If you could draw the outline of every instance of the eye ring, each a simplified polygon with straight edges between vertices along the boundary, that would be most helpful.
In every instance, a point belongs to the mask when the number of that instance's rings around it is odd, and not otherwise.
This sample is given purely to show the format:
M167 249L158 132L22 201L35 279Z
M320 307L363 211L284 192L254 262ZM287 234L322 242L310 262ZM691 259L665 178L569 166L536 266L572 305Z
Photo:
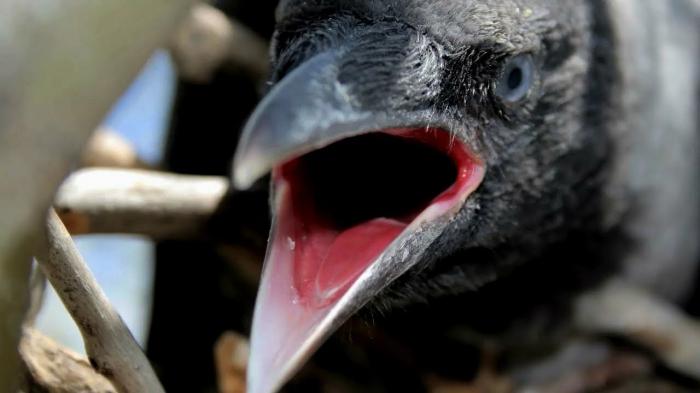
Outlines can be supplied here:
M535 66L531 55L527 54L523 54L510 58L505 64L496 85L495 94L506 103L513 104L521 101L529 95L535 80Z

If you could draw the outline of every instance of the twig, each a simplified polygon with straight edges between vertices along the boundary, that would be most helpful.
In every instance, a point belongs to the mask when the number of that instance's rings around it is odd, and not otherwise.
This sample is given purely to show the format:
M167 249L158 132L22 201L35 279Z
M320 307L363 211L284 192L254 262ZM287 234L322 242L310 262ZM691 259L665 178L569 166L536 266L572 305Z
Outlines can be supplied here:
M0 314L3 320L0 326L0 391L16 391L19 361L17 349L27 303L27 286L33 249L44 222L44 214L59 183L77 161L81 149L90 133L96 128L112 104L130 82L155 48L161 46L188 10L193 0L146 0L135 2L116 0L85 1L73 0L34 1L18 0L2 0L0 4L0 134L0 202L4 213L0 225Z
M249 354L249 344L246 338L238 334L231 332L226 332L220 337L215 346L214 353L218 377L219 393L245 393L246 383L245 385L248 356Z
M227 192L229 183L226 178L177 175L138 170L100 169L85 169L77 172L69 178L59 190L55 203L57 211L71 233L75 234L96 233L117 233L138 234L160 239L167 238L182 238L197 235L203 226L216 210Z
M37 318L43 305L47 283L46 282L46 278L42 270L39 266L35 266L32 271L30 281L30 305L27 311L25 319L25 326L34 326Z
M587 332L619 335L649 349L672 369L692 377L700 379L700 325L680 311L675 305L668 303L624 282L613 280L597 290L586 294L577 301L575 308L575 321L577 326Z
M90 362L97 371L111 381L120 392L164 392L151 366L133 337L98 285L74 244L69 234L56 214L52 210L48 216L47 233L47 253L37 258L47 277L81 331L85 346Z
M146 169L147 165L140 160L133 146L122 137L108 129L101 128L95 132L89 140L82 154L82 165L86 167L134 168L141 168Z
M527 370L520 370L516 378L518 382L519 391L545 393L570 393L599 392L605 391L606 387L623 385L638 379L653 376L653 361L645 354L637 352L614 349L609 344L602 341L576 340L570 340L562 351L547 361Z
M256 80L261 81L267 76L268 62L268 52L267 43L256 34L243 25L234 20L229 19L223 12L209 5L201 4L194 7L189 17L179 28L171 45L171 52L180 76L189 81L200 83L208 82L215 72L223 68L238 68L246 72Z
M93 369L87 359L63 347L34 329L25 328L20 347L20 352L27 374L26 391L44 391L52 393L72 393L76 392L91 393L113 393L117 391L108 380Z

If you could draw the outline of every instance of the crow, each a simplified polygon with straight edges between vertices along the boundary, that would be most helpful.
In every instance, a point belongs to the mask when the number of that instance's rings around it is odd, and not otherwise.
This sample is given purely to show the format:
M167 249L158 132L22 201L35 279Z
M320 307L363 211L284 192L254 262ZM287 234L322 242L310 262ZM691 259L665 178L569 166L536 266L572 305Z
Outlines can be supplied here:
M271 89L246 124L233 164L233 183L244 190L271 171L274 222L254 316L248 392L269 393L280 389L336 329L358 312L390 312L423 304L429 318L458 320L475 328L495 329L522 339L527 321L542 327L563 322L569 298L616 276L680 303L692 288L699 253L700 217L698 162L698 45L700 8L694 0L288 0L280 2L272 51Z

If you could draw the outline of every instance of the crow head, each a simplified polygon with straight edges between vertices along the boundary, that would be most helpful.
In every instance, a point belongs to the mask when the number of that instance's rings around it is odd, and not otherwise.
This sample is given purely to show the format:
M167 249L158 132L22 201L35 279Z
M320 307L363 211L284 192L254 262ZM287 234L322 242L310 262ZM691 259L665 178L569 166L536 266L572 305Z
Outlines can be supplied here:
M592 85L594 3L575 0L409 0L287 0L280 5L273 54L273 86L246 126L234 164L234 184L244 188L272 170L274 223L254 320L248 391L268 393L278 389L337 327L368 303L375 302L388 307L476 289L513 266L521 264L564 235L583 213L609 150L605 133L591 126L597 116L587 109L598 99ZM504 250L485 274L468 274L470 266L484 262L465 258L436 270L437 261L474 249Z

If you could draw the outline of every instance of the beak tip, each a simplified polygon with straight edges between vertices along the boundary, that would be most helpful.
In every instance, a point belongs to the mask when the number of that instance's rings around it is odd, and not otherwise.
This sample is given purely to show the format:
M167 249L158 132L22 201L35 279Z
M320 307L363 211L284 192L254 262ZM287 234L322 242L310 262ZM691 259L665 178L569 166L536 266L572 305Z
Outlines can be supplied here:
M247 164L246 166L245 160L239 160L237 154L232 170L232 176L233 186L238 190L246 190L250 189L258 178L253 170Z
M244 174L242 174L238 171L235 171L233 177L233 185L235 189L243 191L248 190L252 187L253 180L252 182L249 177Z

